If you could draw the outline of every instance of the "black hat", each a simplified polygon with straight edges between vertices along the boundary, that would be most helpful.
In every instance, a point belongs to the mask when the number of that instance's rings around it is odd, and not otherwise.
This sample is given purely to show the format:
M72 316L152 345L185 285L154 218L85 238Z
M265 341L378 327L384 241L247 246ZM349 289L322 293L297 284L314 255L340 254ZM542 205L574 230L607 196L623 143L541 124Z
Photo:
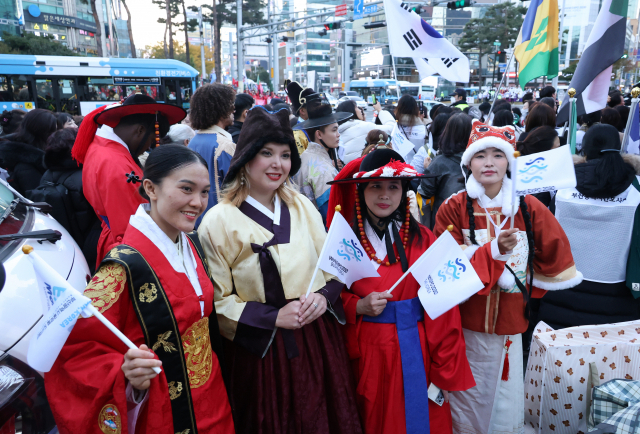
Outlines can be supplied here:
M238 139L235 152L223 184L227 184L233 181L241 168L254 158L266 143L272 142L289 145L291 152L291 167L289 177L294 176L300 168L301 162L289 120L289 111L284 108L274 112L268 111L262 106L255 106L249 110Z
M309 101L315 97L319 97L320 94L316 94L314 90L310 88L303 88L298 82L287 80L285 80L285 86L286 92L290 99L293 107L294 113L297 115L300 109L306 105Z
M295 125L294 130L306 130L320 127L328 125L348 119L354 115L348 112L337 112L333 113L332 107L324 95L314 94L319 96L308 102L307 110L308 120Z
M465 89L461 88L457 88L450 96L449 94L450 98L452 96L460 96L465 98L467 97L467 93Z
M405 163L405 160L394 150L386 148L380 148L368 154L361 162L359 172L355 173L352 178L346 178L328 182L329 185L335 184L360 183L364 183L372 181L396 179L405 180L409 180L434 177L436 175L424 175L420 174L410 165Z

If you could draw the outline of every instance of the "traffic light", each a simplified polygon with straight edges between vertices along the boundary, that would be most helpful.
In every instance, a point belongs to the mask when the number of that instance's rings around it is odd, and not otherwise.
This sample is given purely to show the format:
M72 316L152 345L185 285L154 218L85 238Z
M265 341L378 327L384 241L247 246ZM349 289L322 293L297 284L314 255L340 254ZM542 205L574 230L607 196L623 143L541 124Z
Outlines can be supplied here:
M288 37L286 36L282 36L282 42L288 42Z
M447 8L452 10L461 9L465 7L470 7L474 3L473 0L458 0L454 1L451 1L447 3Z
M422 13L422 6L418 5L420 6L413 7L410 9L414 12L419 15Z
M621 58L621 59L625 59L628 58L628 54L626 53L622 55Z
M267 43L271 43L272 41L272 39L270 38L266 38L264 41Z
M328 23L324 24L325 29L328 30L333 30L340 29L341 27L341 21L337 22Z
M322 36L326 36L327 34L327 30L324 28L318 32L318 35L322 37Z

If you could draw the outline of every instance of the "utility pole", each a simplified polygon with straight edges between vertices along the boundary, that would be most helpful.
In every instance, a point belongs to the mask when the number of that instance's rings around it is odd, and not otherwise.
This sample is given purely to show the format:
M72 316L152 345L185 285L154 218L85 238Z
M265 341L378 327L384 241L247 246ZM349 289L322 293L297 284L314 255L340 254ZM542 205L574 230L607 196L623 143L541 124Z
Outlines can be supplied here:
M566 4L566 0L563 0L562 4L562 8L560 14L560 33L559 37L558 58L558 65L560 65L560 57L562 50L562 43L564 28L564 18L566 9L565 8ZM552 82L553 87L557 90L559 77L557 75ZM557 74L559 75L560 70ZM565 63L566 65L566 60Z
M200 37L201 59L201 86L204 85L204 81L206 76L206 61L204 51L204 38L203 23L202 8L200 5L199 9L199 27Z
M237 46L238 86L238 93L242 93L244 90L244 64L243 41L241 32L242 30L242 0L236 0L237 20Z
M273 45L275 45L275 42L272 37L270 32L267 37L268 51L268 70L269 78L273 87L273 79L272 75L273 67L273 58L274 60L273 51ZM267 21L270 25L271 21L271 1L269 0L267 2ZM271 31L271 27L269 27L269 31Z
M233 52L234 54L233 43L233 33L229 31L229 72L232 78L237 76L235 70L234 65Z

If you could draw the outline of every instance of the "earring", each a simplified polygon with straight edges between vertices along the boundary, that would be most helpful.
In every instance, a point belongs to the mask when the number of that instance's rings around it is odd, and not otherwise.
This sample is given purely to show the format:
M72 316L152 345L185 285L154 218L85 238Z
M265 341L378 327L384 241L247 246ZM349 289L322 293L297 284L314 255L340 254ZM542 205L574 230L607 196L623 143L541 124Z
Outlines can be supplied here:
M241 179L240 183L242 187L243 186L246 184L246 180L244 176L245 175L241 175Z

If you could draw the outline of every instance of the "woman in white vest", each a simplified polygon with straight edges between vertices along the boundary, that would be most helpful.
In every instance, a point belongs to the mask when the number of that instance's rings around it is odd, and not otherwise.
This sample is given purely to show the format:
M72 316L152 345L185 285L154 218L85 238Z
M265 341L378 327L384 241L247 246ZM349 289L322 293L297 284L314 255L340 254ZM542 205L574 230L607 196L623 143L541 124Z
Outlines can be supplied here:
M594 324L613 323L640 319L640 304L626 284L627 267L636 211L640 203L640 186L637 175L640 171L640 157L633 155L620 155L621 144L617 129L610 125L596 124L586 132L583 142L584 158L577 158L575 167L577 187L558 191L555 197L555 215L569 239L576 266L584 275L584 281L572 289L548 292L541 300L538 318L555 328ZM637 231L640 226L640 221L635 223Z
M367 145L367 136L369 132L375 129L383 131L390 136L396 124L392 114L383 109L378 101L374 106L374 110L378 111L378 116L380 120L380 125L366 121L364 111L358 108L355 101L349 100L339 104L336 111L351 113L352 117L339 125L338 130L340 137L340 147L344 152L341 157L342 161L346 164L357 158L361 157L364 149Z

